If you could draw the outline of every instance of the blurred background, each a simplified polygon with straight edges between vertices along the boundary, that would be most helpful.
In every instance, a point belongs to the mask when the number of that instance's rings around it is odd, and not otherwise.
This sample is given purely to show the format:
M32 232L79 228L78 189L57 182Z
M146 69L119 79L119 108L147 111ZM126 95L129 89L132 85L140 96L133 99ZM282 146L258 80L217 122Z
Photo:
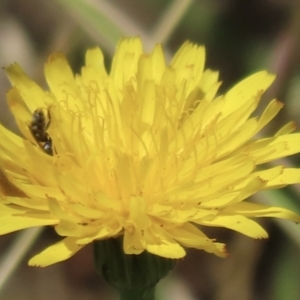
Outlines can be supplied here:
M290 119L300 125L300 0L113 0L25 0L0 0L0 66L4 67L17 61L35 81L46 88L43 76L43 66L49 54L60 51L65 53L75 72L79 72L87 48L98 45L104 50L108 70L117 41L124 36L141 36L146 50L150 51L155 43L163 43L168 60L185 40L205 45L207 54L206 68L220 70L220 77L223 82L220 92L224 92L239 80L254 72L264 69L277 74L277 79L262 101L263 108L274 96L285 104L285 108L263 134L272 134ZM253 300L300 300L300 227L291 223L265 219L260 221L269 232L270 240L254 240L228 230L212 229L204 231L211 237L226 243L230 256L225 260L201 251L190 250L185 258L178 262L173 272L158 285L157 300L171 299L176 300ZM117 299L116 293L97 275L93 265L92 248L86 247L68 261L44 269L28 267L27 260L58 238L50 227L42 231L35 229L0 237L0 300L41 300L64 299L106 300ZM300 185L277 191L260 193L252 200L290 208L300 213ZM10 87L4 71L0 69L0 122L12 130L17 131L13 118L7 108L5 95ZM286 166L299 165L299 155L280 162Z

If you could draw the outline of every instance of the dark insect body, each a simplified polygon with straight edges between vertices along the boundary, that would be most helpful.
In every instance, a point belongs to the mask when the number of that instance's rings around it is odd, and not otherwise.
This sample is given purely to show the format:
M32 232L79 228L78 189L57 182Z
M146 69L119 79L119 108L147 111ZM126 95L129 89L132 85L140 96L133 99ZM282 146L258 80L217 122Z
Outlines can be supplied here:
M51 122L51 118L48 110L48 116L46 117L44 112L43 109L36 109L32 115L32 119L29 125L29 128L31 133L35 140L41 148L45 153L52 156L53 155L52 140L48 133L47 134L47 130Z

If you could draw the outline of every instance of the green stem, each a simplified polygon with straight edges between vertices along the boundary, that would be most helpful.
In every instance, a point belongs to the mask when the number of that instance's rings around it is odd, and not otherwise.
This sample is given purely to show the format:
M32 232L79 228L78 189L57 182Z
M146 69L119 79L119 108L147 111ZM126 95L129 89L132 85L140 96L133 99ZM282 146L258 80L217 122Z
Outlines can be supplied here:
M134 290L120 291L120 296L121 296L120 300L155 300L155 286L154 288L146 290L147 291Z

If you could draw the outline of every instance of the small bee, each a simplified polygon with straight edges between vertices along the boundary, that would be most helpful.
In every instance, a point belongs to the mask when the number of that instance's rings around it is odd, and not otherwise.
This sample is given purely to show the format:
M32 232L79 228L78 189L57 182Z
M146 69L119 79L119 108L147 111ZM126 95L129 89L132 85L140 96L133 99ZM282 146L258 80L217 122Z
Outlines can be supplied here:
M32 119L29 125L29 128L31 133L35 140L40 146L43 151L47 154L49 155L53 155L52 140L48 133L47 134L47 130L51 122L51 117L49 111L48 112L48 121L44 113L43 109L36 109L32 115Z

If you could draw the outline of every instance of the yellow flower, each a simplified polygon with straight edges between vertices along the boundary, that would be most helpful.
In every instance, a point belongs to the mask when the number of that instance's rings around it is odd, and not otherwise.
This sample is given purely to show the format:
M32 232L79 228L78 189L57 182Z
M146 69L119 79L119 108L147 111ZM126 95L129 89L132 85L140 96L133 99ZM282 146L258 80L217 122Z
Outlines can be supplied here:
M209 238L203 233L205 226L224 227L234 230L253 238L267 238L267 232L251 218L255 217L274 217L300 221L299 215L285 209L246 202L247 198L260 190L276 188L300 182L300 169L279 166L261 168L265 163L300 152L300 133L290 134L294 129L293 123L287 124L272 137L256 140L255 135L283 108L280 102L273 99L259 118L252 116L264 92L274 80L274 76L264 71L255 74L243 80L224 95L216 96L219 85L217 72L204 70L205 54L204 48L187 42L180 48L171 63L167 66L161 45L156 45L151 54L144 54L140 38L122 40L117 47L110 74L105 71L101 49L95 48L87 51L84 65L80 75L74 75L64 56L60 54L51 55L45 66L45 75L50 91L45 91L28 77L17 64L8 67L6 71L13 87L8 93L8 102L24 137L20 137L0 126L0 166L10 182L18 188L20 194L14 195L2 192L0 206L0 235L30 227L51 225L63 239L32 258L29 265L46 266L68 259L86 245L94 241L124 235L123 245L125 254L139 254L146 251L162 257L178 259L185 255L185 248L198 248L222 257L226 255L224 245ZM43 142L36 136L32 126L38 111L46 118L39 128L47 136ZM53 152L46 152L46 146Z

